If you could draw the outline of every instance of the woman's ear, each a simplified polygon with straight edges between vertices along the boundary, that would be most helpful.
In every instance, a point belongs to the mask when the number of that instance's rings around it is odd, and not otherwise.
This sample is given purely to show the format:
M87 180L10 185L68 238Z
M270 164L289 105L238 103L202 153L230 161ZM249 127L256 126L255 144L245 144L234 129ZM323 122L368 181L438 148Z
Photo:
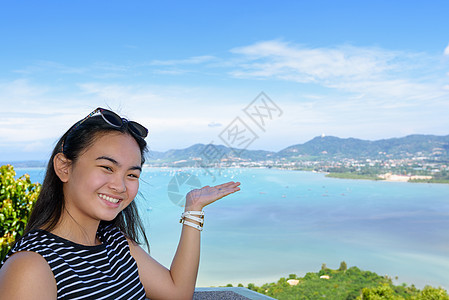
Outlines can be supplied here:
M53 160L54 168L56 174L60 179L63 182L67 182L69 178L71 170L71 160L70 160L62 153L57 153Z

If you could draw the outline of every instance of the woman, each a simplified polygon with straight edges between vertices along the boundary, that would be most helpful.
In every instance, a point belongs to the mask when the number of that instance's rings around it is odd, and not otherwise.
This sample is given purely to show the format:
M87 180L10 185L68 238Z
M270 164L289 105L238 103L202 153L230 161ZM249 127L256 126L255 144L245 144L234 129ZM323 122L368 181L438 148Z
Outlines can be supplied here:
M106 109L99 108L72 126L59 140L52 154L40 194L29 220L24 236L17 242L5 259L0 270L0 299L143 299L147 297L153 299L192 299L199 265L200 237L204 219L203 207L225 196L240 190L238 182L230 182L213 187L206 186L189 192L186 197L185 211L182 216L183 227L179 244L170 269L166 269L145 252L139 245L139 234L147 242L134 200L138 190L140 177L147 147L144 139L148 133L147 129L138 123L127 120Z

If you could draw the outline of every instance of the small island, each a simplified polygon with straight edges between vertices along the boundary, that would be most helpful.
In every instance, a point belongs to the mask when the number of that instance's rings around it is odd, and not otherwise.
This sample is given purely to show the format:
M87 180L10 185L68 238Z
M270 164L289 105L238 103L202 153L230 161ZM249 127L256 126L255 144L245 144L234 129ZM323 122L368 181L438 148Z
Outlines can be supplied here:
M370 271L365 271L361 270L355 266L348 268L346 262L342 261L338 269L334 270L329 268L323 263L320 271L307 273L304 277L299 277L295 274L291 274L287 277L280 278L276 283L267 283L260 286L250 283L247 288L257 292L280 300L287 299L333 299L337 300L344 299L377 300L375 299L398 300L404 300L408 299L419 300L436 299L449 300L449 296L446 290L440 287L436 288L430 286L426 286L421 290L417 288L413 285L409 286L404 283L400 285L393 284L393 279L388 276L382 276ZM232 287L232 284L228 284L227 287ZM243 287L243 284L237 285Z

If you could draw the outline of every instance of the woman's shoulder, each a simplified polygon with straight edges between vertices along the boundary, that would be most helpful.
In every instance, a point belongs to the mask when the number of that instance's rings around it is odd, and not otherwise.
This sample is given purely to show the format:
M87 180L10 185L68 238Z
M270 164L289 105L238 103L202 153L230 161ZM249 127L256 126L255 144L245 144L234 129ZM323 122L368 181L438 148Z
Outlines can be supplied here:
M52 242L51 238L48 232L38 229L29 232L20 238L16 242L8 254L5 259L8 259L12 255L17 252L22 251L30 251L39 253L46 249L48 245Z
M6 261L0 270L0 290L2 290L2 294L0 298L5 297L4 299L28 298L43 299L51 299L56 298L57 291L56 284L53 274L46 260L39 253L28 251L20 251L11 255ZM8 293L14 293L9 296Z
M51 276L52 274L51 270L46 260L39 254L35 252L29 251L20 251L13 254L9 257L1 268L2 272L5 270L10 271L14 270L19 272L16 273L21 273L27 275L30 269L43 272L49 271Z
M12 265L24 266L28 269L30 268L27 266L28 262L31 266L39 266L39 264L42 264L49 268L48 263L45 257L47 253L46 248L45 235L43 235L41 230L34 230L19 238L7 254L4 259L0 262L0 266L1 270L5 269L7 265Z

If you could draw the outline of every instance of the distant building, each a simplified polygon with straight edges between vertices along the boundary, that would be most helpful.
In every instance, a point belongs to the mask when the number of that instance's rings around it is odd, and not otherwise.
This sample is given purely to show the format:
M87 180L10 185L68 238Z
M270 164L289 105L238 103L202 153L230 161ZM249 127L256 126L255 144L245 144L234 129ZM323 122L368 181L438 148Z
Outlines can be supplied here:
M299 281L300 280L294 279L289 279L288 281L287 279L287 282L290 286L294 286L298 285Z

